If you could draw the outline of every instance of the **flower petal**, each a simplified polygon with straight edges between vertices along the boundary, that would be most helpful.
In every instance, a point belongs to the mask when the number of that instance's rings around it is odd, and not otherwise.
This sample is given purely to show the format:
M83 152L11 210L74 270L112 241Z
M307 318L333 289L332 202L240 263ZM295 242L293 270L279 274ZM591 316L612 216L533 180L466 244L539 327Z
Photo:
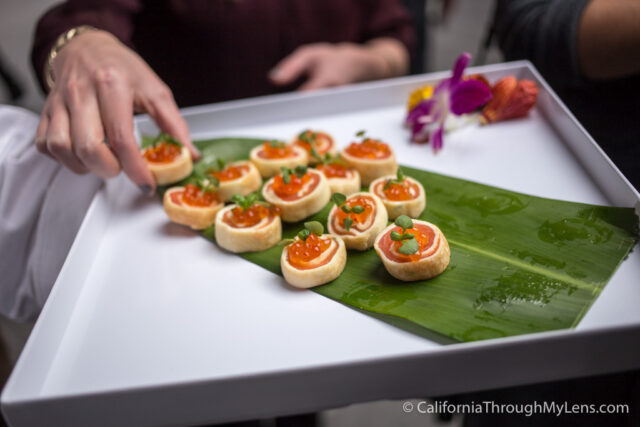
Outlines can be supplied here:
M492 99L492 95L491 90L482 82L478 80L466 80L460 82L452 91L450 97L450 110L456 115L466 114L480 107Z
M496 83L492 90L494 97L483 109L482 113L484 122L488 123L526 116L531 109L536 103L538 91L535 82L528 80L518 80L513 76L507 76Z
M434 103L434 99L431 99L422 101L415 106L412 110L410 110L406 118L405 123L411 124L417 123L419 118L423 116L427 116L431 115Z
M443 146L443 126L439 126L437 130L433 133L432 138L432 144L433 150L436 154Z
M453 73L452 77L450 78L451 82L451 86L456 85L462 78L465 69L470 61L471 57L470 53L464 52L458 58L454 66Z

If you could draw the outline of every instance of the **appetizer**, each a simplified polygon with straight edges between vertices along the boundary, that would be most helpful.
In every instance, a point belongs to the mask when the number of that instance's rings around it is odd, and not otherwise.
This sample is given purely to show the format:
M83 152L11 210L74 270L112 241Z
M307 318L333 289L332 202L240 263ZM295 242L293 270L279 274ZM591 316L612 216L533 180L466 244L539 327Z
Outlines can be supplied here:
M395 176L387 176L377 179L371 183L369 191L381 198L388 212L389 219L393 220L397 218L401 215L406 215L414 218L419 217L425 208L426 204L426 197L424 188L419 182L412 178L406 176L399 170Z
M307 129L296 136L292 143L304 149L309 157L309 162L313 164L317 163L320 158L326 154L333 155L336 153L335 143L333 138L327 133L319 131L313 131Z
M322 158L322 162L316 166L316 169L322 172L327 179L332 193L341 193L347 195L360 191L361 187L360 175L356 169L345 166L347 165L338 157L332 157L327 154Z
M361 142L353 142L341 152L341 157L347 165L356 169L360 174L362 185L368 185L377 178L383 176L396 173L398 166L396 160L395 155L389 145L377 139L366 137L364 131L360 131L355 135L361 138Z
M191 174L193 165L189 150L185 147L176 139L162 132L149 146L141 150L141 154L146 161L149 169L158 185L164 185L173 183L182 180Z
M450 262L450 249L446 238L437 226L426 221L412 220L408 216L402 215L396 219L395 223L387 227L376 239L374 247L388 272L394 277L403 281L412 281L429 279L438 275L444 271Z
M196 230L206 229L214 223L217 213L224 205L219 199L216 193L214 180L202 179L194 183L190 183L183 187L182 186L169 188L164 194L163 202L165 211L171 221L179 224L186 225Z
M323 234L324 230L323 225L316 221L305 223L305 228L299 232L295 239L287 243L282 252L281 259L281 270L286 281L291 285L298 288L308 288L327 283L337 278L342 272L346 264L346 251L344 243L340 238L329 234Z
M271 140L252 149L250 153L250 159L254 164L264 178L269 178L279 173L282 167L293 168L300 165L304 166L308 164L308 156L305 149L296 145L288 144L288 145L281 141Z
M267 202L280 209L282 221L293 222L299 221L321 210L328 202L330 198L329 186L324 174L314 169L310 169L305 166L298 166L294 170L283 168L281 173L267 181L262 190L262 195Z
M377 236L386 226L388 219L387 212L381 200L372 193L360 192L347 197L340 193L333 193L332 200L336 203L329 213L327 226L329 233L340 237L344 242L347 249L365 250L372 247Z
M258 201L257 193L253 193L245 197L236 194L232 198L233 204L223 208L218 212L215 222L215 238L218 245L227 250L236 253L260 251L268 249L277 244L282 238L282 227L278 210L266 203Z
M234 194L245 196L258 190L262 184L262 180L259 171L251 161L240 161L231 163L227 163L222 159L218 158L214 169L210 169L207 174L219 180L218 195L222 201L229 201Z

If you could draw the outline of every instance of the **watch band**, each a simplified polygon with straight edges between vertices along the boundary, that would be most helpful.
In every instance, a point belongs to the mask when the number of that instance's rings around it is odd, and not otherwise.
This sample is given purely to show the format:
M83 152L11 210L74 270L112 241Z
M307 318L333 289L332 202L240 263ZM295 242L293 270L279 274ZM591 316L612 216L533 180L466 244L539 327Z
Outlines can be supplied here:
M45 82L48 91L50 91L53 86L55 81L53 71L53 62L61 50L74 38L89 31L97 31L97 28L87 25L80 25L82 26L75 27L65 32L58 37L51 50L45 63L45 68L44 72Z

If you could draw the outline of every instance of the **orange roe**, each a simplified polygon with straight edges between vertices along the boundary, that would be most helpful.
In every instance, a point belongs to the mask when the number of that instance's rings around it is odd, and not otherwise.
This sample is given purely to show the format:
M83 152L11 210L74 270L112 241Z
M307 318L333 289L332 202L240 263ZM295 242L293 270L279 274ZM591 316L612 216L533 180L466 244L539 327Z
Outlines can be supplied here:
M293 150L292 146L284 144L273 147L269 142L265 142L262 147L262 150L258 151L258 156L263 158L272 159L278 159L292 157L296 155L296 154Z
M410 200L415 198L414 194L417 194L415 184L414 184L406 180L401 183L393 183L389 185L387 189L383 190L383 192L387 199L393 201L405 201Z
M273 186L274 193L281 198L285 198L293 196L297 194L307 182L311 179L311 175L308 172L301 177L299 177L295 174L289 174L290 180L289 184L285 183L282 175L276 175L274 179Z
M322 164L317 166L316 169L320 170L328 178L346 178L349 168L339 163L332 163L330 164Z
M236 166L230 165L220 171L210 171L209 175L216 177L220 182L230 181L235 180L241 177L249 171L249 166L245 165L240 165Z
M209 206L218 201L215 191L204 191L199 187L193 184L187 184L183 193L182 201L188 205L194 206L203 207Z
M169 163L175 160L181 153L182 149L177 145L165 142L161 142L150 148L145 149L143 155L147 161L155 163Z
M230 211L229 220L229 224L237 228L246 228L253 227L265 218L275 213L271 208L261 204L255 204L245 210L238 206Z
M355 157L374 159L382 159L391 156L391 151L389 146L385 143L381 141L368 138L360 143L352 142L346 150L347 153Z
M349 199L343 204L351 208L357 205L363 206L364 211L359 214L353 212L346 214L342 209L342 205L337 211L337 217L340 225L344 226L344 221L348 216L352 220L354 224L358 223L362 223L366 222L367 218L374 213L374 209L375 205L372 205L370 197L364 196L358 196Z
M299 269L305 269L310 268L308 264L328 249L331 245L331 238L321 238L315 234L311 233L305 241L298 239L288 247L288 260L290 264Z

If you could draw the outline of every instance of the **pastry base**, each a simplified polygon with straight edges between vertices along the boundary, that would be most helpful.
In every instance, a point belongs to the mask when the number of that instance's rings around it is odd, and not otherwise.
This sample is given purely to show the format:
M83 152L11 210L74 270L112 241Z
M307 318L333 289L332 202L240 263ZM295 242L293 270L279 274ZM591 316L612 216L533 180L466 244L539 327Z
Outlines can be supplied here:
M284 222L296 222L304 219L320 211L329 202L331 195L328 182L324 174L314 169L309 169L309 173L314 173L320 176L320 180L314 191L306 196L294 201L285 201L279 198L275 193L267 191L268 186L273 182L273 178L266 182L262 190L262 195L267 202L279 208L281 212L281 217Z
M252 162L248 161L238 161L231 164L237 166L246 164L249 168L248 172L239 178L231 181L221 181L217 191L219 198L224 201L229 201L234 194L245 196L260 189L262 182L261 176L258 170Z
M165 185L177 182L185 178L191 174L193 166L191 156L189 150L183 146L181 150L180 156L173 161L168 163L157 163L146 161L149 169L152 174L157 185ZM145 152L141 149L141 153Z
M343 241L335 236L325 235L321 235L322 239L330 236L338 245L337 251L331 260L326 264L318 268L307 270L301 270L294 267L288 262L288 246L283 249L281 257L281 267L284 278L292 286L305 289L320 285L325 284L337 278L345 268L347 255L345 246Z
M281 167L285 167L291 169L301 165L305 167L308 163L308 156L306 151L304 148L297 146L293 146L293 149L296 153L297 156L279 159L267 159L259 157L257 153L262 150L262 145L253 148L250 153L250 159L258 170L263 178L269 178L281 172Z
M398 169L398 165L394 153L392 152L390 157L382 159L365 159L353 156L347 153L345 149L341 153L341 157L347 165L357 170L360 175L362 185L368 185L377 178L388 175L395 175Z
M376 205L377 214L370 228L353 236L339 234L333 226L332 218L338 213L338 207L334 205L329 214L327 222L327 228L330 234L335 235L344 241L346 248L349 249L364 251L372 247L379 233L387 226L388 218L386 209L379 197L371 193L364 192L360 192L351 195L349 198L361 195L365 195L373 198Z
M272 247L282 240L282 224L279 216L275 216L271 222L260 228L256 227L244 228L234 228L222 220L225 213L235 208L236 204L225 207L217 213L215 223L215 238L218 245L229 252L237 253L252 252L265 250Z
M206 229L214 223L218 211L223 208L224 204L218 202L210 206L202 207L190 206L184 203L180 205L173 202L170 197L171 193L178 191L184 191L185 187L174 187L167 190L164 195L163 202L164 210L171 221L180 224L188 226L196 230Z
M444 272L450 261L450 249L447 241L444 235L438 227L425 221L415 221L429 226L434 229L436 237L440 239L439 249L429 257L423 258L415 262L405 262L401 263L388 259L383 250L380 248L379 243L383 236L395 228L394 224L390 225L382 232L378 236L374 244L374 248L382 261L389 274L398 279L404 281L409 281L424 280L432 278Z
M426 196L424 188L421 183L412 178L408 177L406 179L417 185L419 189L419 195L414 199L406 201L392 201L383 197L374 191L375 186L381 181L385 182L389 179L396 179L396 175L390 175L377 179L370 184L369 191L373 194L375 194L380 197L386 208L388 213L389 220L394 220L401 215L406 215L412 218L416 218L420 216L426 207Z

